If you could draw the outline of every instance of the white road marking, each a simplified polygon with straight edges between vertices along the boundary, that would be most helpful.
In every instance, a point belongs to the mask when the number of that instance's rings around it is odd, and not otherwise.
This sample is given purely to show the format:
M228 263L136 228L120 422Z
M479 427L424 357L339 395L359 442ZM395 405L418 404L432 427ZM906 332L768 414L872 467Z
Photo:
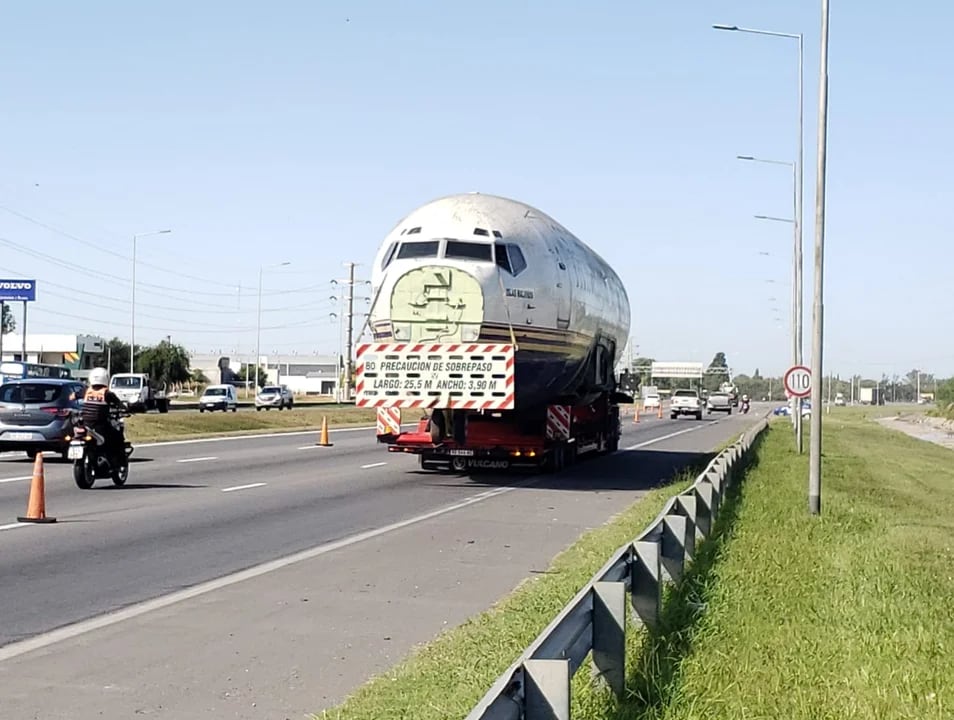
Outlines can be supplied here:
M648 446L668 439L694 431L702 428L711 426L718 423L718 421L711 421L701 425L697 425L646 441L624 448L627 450L633 450Z
M210 456L206 457L180 459L175 462L182 463L186 463L208 461L217 460L218 458L214 456Z
M0 531L7 530L15 529L21 527L25 527L32 523L23 523L18 522L2 525L0 525Z
M282 432L247 435L236 435L155 442L153 443L134 444L135 448L157 447L220 442L302 436L307 435L318 435L319 429L303 431ZM362 427L352 427L333 429L329 430L330 433L340 433L376 430L375 426L366 426ZM401 427L415 427L417 423L403 423Z
M261 482L255 483L230 487L222 489L222 492L229 492L242 490L260 487L264 486L268 483Z
M6 478L0 479L0 484L13 482L27 480L31 480L33 476L23 476L19 477Z
M376 462L378 463L374 463L363 465L359 468L361 469L367 469L384 466L388 463L384 462Z
M337 540L207 582L163 596L57 629L25 640L0 647L0 662L64 641L95 630L113 625L177 603L275 571L294 564L298 563L396 531L528 486L540 481L538 478L483 492L458 502L411 518Z
M323 448L328 447L330 446L327 446L315 444L316 445L303 446L296 448L299 450L309 450L319 448Z

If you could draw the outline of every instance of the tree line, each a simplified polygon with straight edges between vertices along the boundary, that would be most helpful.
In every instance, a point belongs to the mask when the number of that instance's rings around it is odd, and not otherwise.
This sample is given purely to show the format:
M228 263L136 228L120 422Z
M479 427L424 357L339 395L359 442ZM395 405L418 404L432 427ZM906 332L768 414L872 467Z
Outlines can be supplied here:
M844 378L838 375L824 376L822 396L827 399L830 385L832 399L841 392L847 402L852 396L852 386L857 400L859 388L880 388L887 402L916 402L918 386L918 369L913 369L903 376L882 374L880 378L872 379L857 375ZM779 401L786 401L782 377L763 377L757 367L751 375L743 373L732 374L725 353L717 352L708 366L700 386L711 392L717 390L721 384L731 379L740 394L745 394L752 398ZM651 370L654 358L640 357L634 359L630 368L624 369L620 379L623 389L631 394L638 394L641 385L652 385L667 391L683 388L694 388L700 385L698 380L663 378L651 378ZM920 376L920 388L922 393L934 393L936 387L936 401L938 405L954 403L954 378L938 379L932 374L921 371Z

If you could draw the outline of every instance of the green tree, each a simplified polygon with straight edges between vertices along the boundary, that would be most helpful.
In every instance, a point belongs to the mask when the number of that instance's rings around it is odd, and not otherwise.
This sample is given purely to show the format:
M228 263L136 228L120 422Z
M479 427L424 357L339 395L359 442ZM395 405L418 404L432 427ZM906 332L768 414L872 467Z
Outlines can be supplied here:
M2 320L0 320L0 331L4 335L11 333L16 327L16 322L10 307L8 304L4 303L2 313Z
M185 382L191 379L192 375L188 353L183 346L173 344L166 339L157 345L143 349L137 356L136 372L148 373L153 382L159 386Z
M250 364L243 364L237 376L238 380L244 385L247 381L251 387L255 386L256 367ZM268 382L266 367L260 365L258 369L258 389L265 387Z
M730 379L726 356L724 352L717 352L714 357L708 368L702 385L711 392L718 390L720 385Z

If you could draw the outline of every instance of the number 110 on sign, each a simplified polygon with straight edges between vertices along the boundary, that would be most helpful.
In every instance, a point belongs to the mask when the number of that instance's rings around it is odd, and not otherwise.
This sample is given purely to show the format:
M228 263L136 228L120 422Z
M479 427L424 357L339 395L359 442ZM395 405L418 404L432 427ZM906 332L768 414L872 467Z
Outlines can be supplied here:
M786 391L792 396L800 398L808 397L811 393L812 385L811 370L804 366L793 366L785 374L784 382Z

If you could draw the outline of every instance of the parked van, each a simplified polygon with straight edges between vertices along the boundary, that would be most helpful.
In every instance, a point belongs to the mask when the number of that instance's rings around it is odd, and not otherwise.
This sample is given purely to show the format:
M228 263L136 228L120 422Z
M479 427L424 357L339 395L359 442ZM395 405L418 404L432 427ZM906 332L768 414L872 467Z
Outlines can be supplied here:
M212 385L206 388L199 400L199 412L219 410L226 411L230 410L237 412L237 393L234 386L226 384L220 385Z

